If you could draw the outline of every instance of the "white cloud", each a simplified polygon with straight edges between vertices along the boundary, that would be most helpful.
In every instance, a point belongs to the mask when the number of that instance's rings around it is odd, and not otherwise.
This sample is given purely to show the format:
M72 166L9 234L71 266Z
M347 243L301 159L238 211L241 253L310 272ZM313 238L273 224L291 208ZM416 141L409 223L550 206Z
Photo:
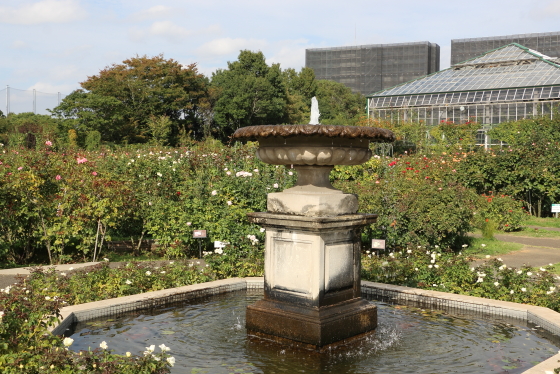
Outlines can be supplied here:
M183 38L190 36L192 32L170 21L160 21L153 23L149 30L150 34L158 36L163 37L172 41L178 41Z
M153 23L147 30L136 27L130 28L128 31L128 35L131 40L135 42L145 42L150 36L154 36L164 38L170 42L177 43L184 41L188 37L193 35L193 32L170 21L159 21Z
M132 19L141 21L144 20L149 20L165 18L173 16L178 12L183 13L177 9L176 9L161 5L157 5L152 7L148 9L143 10L132 15Z
M15 49L20 49L25 48L29 45L27 43L21 40L15 40L11 45L11 47Z
M26 89L31 90L35 89L38 92L51 94L55 94L59 92L64 94L68 94L75 89L74 85L68 84L53 84L46 82L39 81Z
M305 65L305 48L311 48L306 39L299 39L297 40L292 40L282 41L275 44L273 49L277 52L266 60L268 64L275 63L280 63L282 68L282 69L291 68L298 70Z
M243 49L256 50L260 50L267 46L268 43L262 39L229 38L225 38L215 39L204 44L196 50L197 54L208 56L221 56L231 54Z
M28 25L46 23L62 23L75 21L83 18L87 14L79 5L77 1L73 0L44 0L38 2L27 4L17 7L0 7L0 23L19 24Z

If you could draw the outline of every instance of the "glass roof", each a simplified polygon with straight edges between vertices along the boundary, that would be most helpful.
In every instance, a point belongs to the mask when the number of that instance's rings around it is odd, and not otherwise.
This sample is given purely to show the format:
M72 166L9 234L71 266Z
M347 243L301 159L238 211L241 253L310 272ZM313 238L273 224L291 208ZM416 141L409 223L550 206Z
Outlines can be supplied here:
M506 46L498 48L476 58L454 65L449 68L427 76L369 95L369 97L387 96L465 91L472 91L524 87L533 87L560 84L560 65L553 62L546 56L517 44L513 43Z

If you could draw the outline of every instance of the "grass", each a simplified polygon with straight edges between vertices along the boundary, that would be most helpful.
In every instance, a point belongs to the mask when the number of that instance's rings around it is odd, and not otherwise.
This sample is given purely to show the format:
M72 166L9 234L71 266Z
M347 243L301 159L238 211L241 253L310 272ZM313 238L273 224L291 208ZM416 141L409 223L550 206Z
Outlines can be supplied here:
M542 218L530 216L526 221L525 224L526 225L545 227L549 227L560 228L560 218L558 219L552 217Z
M554 269L551 271L555 274L560 275L560 263L555 263L557 264L553 264Z
M515 251L520 250L524 245L522 244L505 242L494 239L487 239L471 237L471 241L469 246L463 252L468 255L476 257L481 258L487 255L494 256L501 255Z
M517 236L521 236L539 238L560 238L560 231L551 231L543 229L537 229L524 227L522 230L513 232L499 232L496 234L503 234Z

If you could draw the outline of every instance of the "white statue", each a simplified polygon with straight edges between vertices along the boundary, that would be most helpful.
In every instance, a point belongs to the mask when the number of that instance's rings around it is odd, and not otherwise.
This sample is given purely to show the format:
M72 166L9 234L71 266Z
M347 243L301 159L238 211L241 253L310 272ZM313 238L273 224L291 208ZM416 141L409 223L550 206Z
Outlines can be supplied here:
M310 122L308 123L312 125L318 125L319 123L319 119L320 115L317 98L315 97L312 98Z

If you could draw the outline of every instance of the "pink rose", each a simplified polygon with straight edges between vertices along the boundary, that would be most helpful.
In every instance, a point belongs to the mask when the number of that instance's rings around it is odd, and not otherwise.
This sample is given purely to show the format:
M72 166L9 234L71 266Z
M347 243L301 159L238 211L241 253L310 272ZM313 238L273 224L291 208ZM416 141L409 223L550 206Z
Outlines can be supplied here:
M88 161L85 157L83 158L78 157L77 159L77 163L79 164L84 163Z
M52 142L48 140L45 142L45 145L50 147L51 145L52 147Z
M93 171L95 172L92 172L92 174L93 176L97 176L97 172Z
M61 180L61 176L60 175L56 175L55 179L57 180Z

